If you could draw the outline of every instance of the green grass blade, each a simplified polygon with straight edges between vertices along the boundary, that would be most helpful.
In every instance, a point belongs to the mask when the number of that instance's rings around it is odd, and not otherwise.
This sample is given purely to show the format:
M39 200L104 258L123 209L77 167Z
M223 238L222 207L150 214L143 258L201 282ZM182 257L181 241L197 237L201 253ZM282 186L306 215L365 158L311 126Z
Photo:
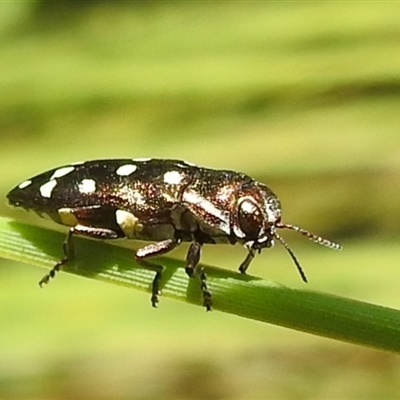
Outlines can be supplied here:
M400 311L349 299L311 291L292 289L279 284L206 265L208 285L213 297L214 305L213 309L264 322L275 324L310 333L344 341L400 353ZM98 279L149 292L154 273L140 267L135 263L132 250L97 241L75 238L77 260L65 266L64 271L87 277ZM10 219L0 217L0 257L47 268L51 268L61 257L64 234L57 232L16 222ZM198 280L188 278L184 270L184 262L160 257L159 262L166 267L163 275L161 305L163 296L178 299L201 307L201 296Z

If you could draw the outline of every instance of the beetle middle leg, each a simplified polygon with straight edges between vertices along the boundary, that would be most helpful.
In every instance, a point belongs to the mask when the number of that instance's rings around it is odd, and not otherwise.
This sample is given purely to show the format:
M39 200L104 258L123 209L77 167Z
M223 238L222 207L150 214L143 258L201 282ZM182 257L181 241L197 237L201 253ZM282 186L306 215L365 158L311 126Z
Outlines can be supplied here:
M190 246L187 254L186 261L186 265L185 270L189 277L193 277L195 275L199 275L200 281L201 283L200 288L202 292L203 300L203 304L207 311L211 311L212 302L211 295L208 289L206 282L206 275L203 269L199 264L201 252L202 244L198 241L194 241Z
M174 238L175 239L169 239L148 245L136 251L135 257L136 261L142 266L155 272L156 274L153 280L152 285L152 291L151 302L153 307L156 307L157 303L159 302L158 297L160 289L159 289L163 268L161 265L154 264L147 261L146 258L162 255L167 253L172 250L180 244L182 240Z

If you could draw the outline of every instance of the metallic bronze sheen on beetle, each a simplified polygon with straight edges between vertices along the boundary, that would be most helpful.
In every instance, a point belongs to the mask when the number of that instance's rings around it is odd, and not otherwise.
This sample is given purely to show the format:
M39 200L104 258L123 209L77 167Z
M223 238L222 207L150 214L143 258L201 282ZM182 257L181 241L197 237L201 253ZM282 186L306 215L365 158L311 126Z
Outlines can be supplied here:
M41 216L48 216L56 222L70 227L64 247L64 256L41 281L41 285L48 282L63 265L74 257L73 235L81 235L98 239L115 239L120 238L137 239L154 242L136 251L136 260L144 267L155 271L156 275L153 281L151 302L153 306L157 304L162 267L149 262L148 258L167 253L183 242L191 242L186 261L186 272L191 277L196 275L200 277L204 306L210 311L212 303L211 295L206 284L206 276L199 263L202 244L243 244L249 253L238 269L244 274L256 252L272 247L276 239L283 244L295 263L304 282L306 278L294 254L277 232L277 228L286 228L296 230L315 242L339 250L339 245L315 235L301 228L281 222L281 206L278 198L270 188L242 173L226 170L218 170L201 167L179 160L153 159L112 159L90 161L63 166L43 173L23 182L9 192L7 196L11 205L35 211Z

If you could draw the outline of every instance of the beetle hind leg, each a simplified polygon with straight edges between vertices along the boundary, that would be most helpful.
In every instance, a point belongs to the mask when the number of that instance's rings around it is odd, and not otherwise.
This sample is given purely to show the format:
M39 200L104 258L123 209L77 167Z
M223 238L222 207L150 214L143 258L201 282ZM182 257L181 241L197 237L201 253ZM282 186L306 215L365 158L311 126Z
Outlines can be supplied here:
M76 234L89 237L96 239L114 239L118 238L118 233L110 229L101 228L97 228L81 225L76 225L75 227L71 227L63 244L63 258L55 264L48 274L46 274L40 281L38 286L43 287L44 284L48 284L51 278L54 278L57 272L59 272L63 265L71 261L75 258L75 254L73 238Z
M143 267L150 270L154 271L156 273L152 283L152 290L151 302L153 307L156 307L159 301L158 297L160 290L160 283L162 275L163 267L160 265L154 264L146 260L147 258L161 255L167 253L172 250L176 247L181 243L181 239L169 239L155 243L150 244L136 251L135 257L136 261Z
M55 277L56 273L61 269L61 267L69 261L75 259L75 254L73 240L73 236L74 230L72 227L69 231L65 240L63 243L63 251L64 257L54 265L50 272L43 277L39 282L39 286L41 287L45 284L48 284L50 279Z

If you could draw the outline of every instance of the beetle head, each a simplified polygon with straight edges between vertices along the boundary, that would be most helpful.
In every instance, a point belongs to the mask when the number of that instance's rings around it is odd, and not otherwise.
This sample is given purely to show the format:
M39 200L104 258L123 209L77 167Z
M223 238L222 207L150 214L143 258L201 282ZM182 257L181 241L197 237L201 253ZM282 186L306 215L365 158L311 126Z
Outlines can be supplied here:
M307 281L306 277L296 257L290 248L280 235L275 231L278 229L288 229L296 231L307 237L309 239L321 245L334 249L341 249L340 245L327 239L323 238L295 225L287 224L281 222L281 205L277 196L266 186L259 183L252 182L242 187L238 194L237 201L237 211L233 221L233 231L237 239L243 243L248 249L250 253L259 252L263 249L272 247L274 244L274 239L278 240L286 249L296 266L303 280Z
M268 187L254 182L250 182L242 187L237 194L236 203L236 211L232 216L232 226L235 237L249 248L256 249L268 248L274 246L275 230L276 223L280 221L281 217L281 206L278 198Z

